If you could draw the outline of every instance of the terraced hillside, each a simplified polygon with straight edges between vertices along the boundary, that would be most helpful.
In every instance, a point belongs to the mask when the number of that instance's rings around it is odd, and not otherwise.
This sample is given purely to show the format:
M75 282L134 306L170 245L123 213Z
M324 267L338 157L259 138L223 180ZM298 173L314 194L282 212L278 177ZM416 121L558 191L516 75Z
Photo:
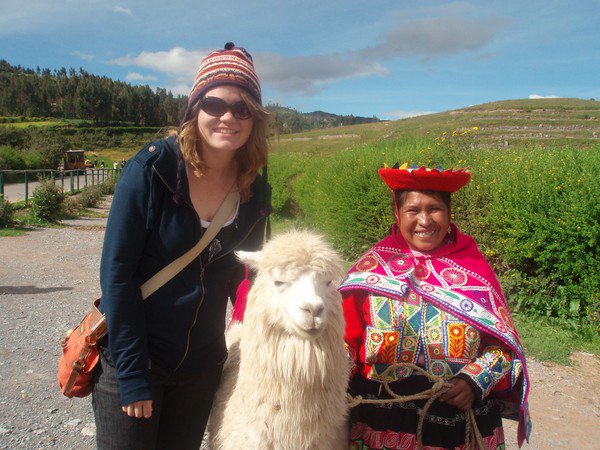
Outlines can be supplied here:
M472 106L450 111L394 121L317 130L291 135L283 135L273 141L273 150L278 151L303 151L311 153L345 148L353 144L368 143L381 140L393 140L406 135L419 136L442 136L443 132L451 133L455 132L459 138L463 131L477 129L477 146L507 148L529 143L542 145L567 143L581 147L589 147L600 142L600 101L576 99L526 99L501 101Z

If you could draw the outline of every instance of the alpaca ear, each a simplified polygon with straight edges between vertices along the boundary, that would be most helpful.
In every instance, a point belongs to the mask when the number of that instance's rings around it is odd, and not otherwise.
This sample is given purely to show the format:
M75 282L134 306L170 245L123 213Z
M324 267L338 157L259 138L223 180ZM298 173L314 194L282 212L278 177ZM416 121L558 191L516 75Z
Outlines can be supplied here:
M263 251L248 252L250 251L236 251L235 253L237 257L242 263L247 264L251 268L257 270L259 265L263 258Z

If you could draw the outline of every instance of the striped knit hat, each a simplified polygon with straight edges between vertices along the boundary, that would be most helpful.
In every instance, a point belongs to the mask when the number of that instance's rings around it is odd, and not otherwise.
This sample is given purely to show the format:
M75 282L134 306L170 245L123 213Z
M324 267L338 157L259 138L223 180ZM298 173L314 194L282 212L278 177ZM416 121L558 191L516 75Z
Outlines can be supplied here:
M253 61L251 55L243 48L237 47L230 42L225 45L223 50L218 50L211 53L202 60L190 92L188 104L183 122L189 120L188 116L193 105L209 90L222 85L233 85L238 86L244 89L261 104L261 91L259 81L254 69Z

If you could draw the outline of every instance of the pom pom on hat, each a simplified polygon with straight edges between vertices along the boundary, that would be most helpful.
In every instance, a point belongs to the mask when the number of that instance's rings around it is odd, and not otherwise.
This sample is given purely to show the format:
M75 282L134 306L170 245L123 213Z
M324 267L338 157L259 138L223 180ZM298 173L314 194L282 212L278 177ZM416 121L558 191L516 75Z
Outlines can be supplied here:
M469 182L471 175L466 169L451 170L444 170L440 168L431 169L424 166L418 167L408 168L406 163L401 166L397 163L393 168L385 167L381 168L378 172L382 179L391 190L426 190L448 192L452 193L457 191Z

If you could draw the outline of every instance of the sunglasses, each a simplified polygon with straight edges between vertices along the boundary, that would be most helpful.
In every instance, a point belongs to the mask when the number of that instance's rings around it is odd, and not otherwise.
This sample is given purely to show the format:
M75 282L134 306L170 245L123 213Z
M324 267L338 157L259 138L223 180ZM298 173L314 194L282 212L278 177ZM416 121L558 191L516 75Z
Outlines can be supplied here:
M200 104L200 109L214 117L222 117L228 110L236 119L245 120L251 118L252 115L245 102L241 101L231 104L228 103L222 99L217 97L205 97Z

